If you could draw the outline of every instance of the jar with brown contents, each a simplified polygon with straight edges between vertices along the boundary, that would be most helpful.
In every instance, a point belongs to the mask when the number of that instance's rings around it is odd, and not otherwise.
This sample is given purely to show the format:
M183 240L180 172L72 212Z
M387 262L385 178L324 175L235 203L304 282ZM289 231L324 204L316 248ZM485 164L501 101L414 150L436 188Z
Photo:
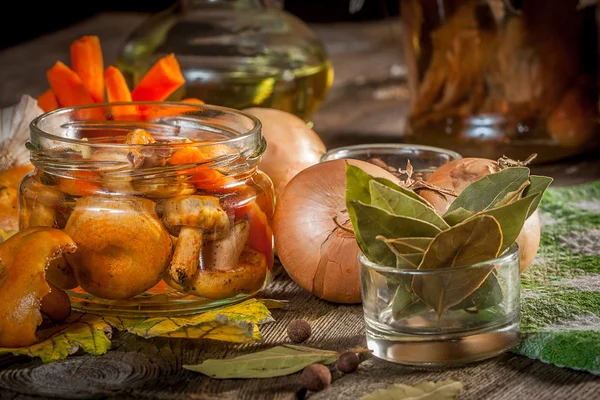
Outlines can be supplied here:
M254 117L227 108L171 103L136 105L138 112L134 115L124 113L131 105L99 105L60 109L43 115L34 120L28 145L35 170L23 180L20 190L20 230L32 226L46 226L61 229L76 242L77 251L52 262L47 271L47 278L52 284L68 292L74 309L99 313L168 315L192 313L256 294L272 280L274 259L271 223L273 212L273 187L271 181L256 166L266 146L259 121ZM88 115L103 115L106 119L90 121Z
M438 146L454 150L466 157L497 159L505 155L522 161L533 153L539 154L534 163L547 162L592 150L600 145L599 113L598 48L597 6L595 2L583 3L577 0L445 0L441 1L400 0L404 29L404 47L408 65L411 103L406 142Z

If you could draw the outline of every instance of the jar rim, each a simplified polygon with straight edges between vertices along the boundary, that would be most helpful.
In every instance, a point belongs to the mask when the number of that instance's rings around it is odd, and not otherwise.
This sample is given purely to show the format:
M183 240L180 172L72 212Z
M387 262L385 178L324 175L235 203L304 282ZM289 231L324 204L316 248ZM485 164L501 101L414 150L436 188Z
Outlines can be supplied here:
M369 143L367 144L360 144L337 147L329 150L321 157L321 162L342 158L347 158L358 152L362 152L368 150L372 150L379 149L388 151L401 150L411 150L428 151L447 155L453 159L461 159L464 157L459 153L449 149L425 145L402 143ZM333 157L337 154L341 155L338 157Z
M448 267L432 269L426 269L422 270L416 269L404 269L386 266L373 262L367 258L365 254L360 250L358 254L358 259L359 265L363 265L370 269L382 272L403 275L433 275L479 268L493 264L503 265L515 261L519 261L519 245L515 242L499 256L495 258L481 262L473 264L457 267Z
M140 145L120 143L101 143L80 139L65 137L48 132L39 126L45 120L65 114L74 113L81 111L104 108L110 110L113 106L120 107L163 107L184 108L189 111L211 111L220 112L223 114L236 115L251 121L252 127L248 130L239 134L234 137L221 140L202 141L191 143L181 143L173 142L157 144L152 144L156 149L162 146L171 148L188 147L196 147L211 146L219 144L230 144L241 141L256 136L261 137L262 125L258 118L250 114L231 108L219 106L203 104L188 103L172 101L133 101L131 102L107 102L59 108L39 115L32 120L29 125L30 133L37 135L45 139L57 141L75 145L83 145L95 147L121 149L148 145ZM145 121L129 121L129 126L133 129L140 126L132 126L139 124L144 126ZM98 122L102 121L83 120L80 122Z

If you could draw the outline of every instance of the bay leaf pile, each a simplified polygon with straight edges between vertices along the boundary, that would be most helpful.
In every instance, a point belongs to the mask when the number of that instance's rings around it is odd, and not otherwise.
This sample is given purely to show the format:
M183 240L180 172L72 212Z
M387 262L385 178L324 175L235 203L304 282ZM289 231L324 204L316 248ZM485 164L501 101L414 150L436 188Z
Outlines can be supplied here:
M508 251L515 242L525 222L537 209L545 191L551 184L553 178L531 174L530 169L524 166L507 167L471 183L461 192L443 214L438 213L433 206L409 186L402 186L386 179L374 177L347 162L346 169L346 204L356 239L363 254L372 262L384 267L422 270L443 269L444 274L393 274L394 283L397 287L392 303L393 319L403 319L434 310L438 317L448 310L482 310L499 304L504 294L492 261L478 268L460 268L496 259Z

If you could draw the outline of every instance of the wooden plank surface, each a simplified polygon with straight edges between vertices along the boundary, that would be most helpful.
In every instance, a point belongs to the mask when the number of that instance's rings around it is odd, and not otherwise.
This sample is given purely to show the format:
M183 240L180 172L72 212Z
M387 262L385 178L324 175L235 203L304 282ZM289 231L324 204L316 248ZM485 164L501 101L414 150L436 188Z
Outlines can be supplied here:
M24 357L0 356L0 399L15 399L111 397L121 399L295 399L307 394L299 391L296 375L262 380L214 380L181 368L182 364L194 364L208 358L229 357L286 341L285 327L292 318L304 318L313 325L313 335L306 345L328 349L341 350L364 346L363 319L361 306L341 306L322 301L302 290L283 273L265 293L264 297L290 300L290 309L273 311L276 322L262 326L265 343L258 346L238 346L208 341L176 339L144 339L125 333L115 335L113 349L103 356L74 355L63 361L47 365ZM403 59L397 43L397 24L377 24L316 26L327 45L336 73L334 88L324 105L314 118L315 127L329 147L378 138L396 139L404 126L407 95L403 82ZM564 369L508 353L494 359L459 368L438 371L409 368L368 357L355 374L335 375L331 388L321 393L309 393L308 397L316 399L351 399L393 383L413 384L423 380L458 379L466 386L461 399L522 399L600 399L600 378L587 373ZM129 32L145 16L136 14L104 14L60 32L0 52L0 106L12 105L24 92L36 96L46 88L45 71L57 60L68 60L68 48L72 40L86 34L100 35L108 63L112 63L119 47ZM556 184L574 184L600 178L600 163L596 154L551 165L535 167L533 172L549 174L557 179Z

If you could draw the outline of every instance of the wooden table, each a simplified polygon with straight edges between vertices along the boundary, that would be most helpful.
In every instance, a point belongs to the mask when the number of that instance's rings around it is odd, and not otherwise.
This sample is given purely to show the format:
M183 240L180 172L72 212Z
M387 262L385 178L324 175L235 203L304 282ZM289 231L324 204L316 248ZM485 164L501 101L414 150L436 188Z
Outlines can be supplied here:
M237 346L210 341L156 338L147 340L123 332L115 336L113 347L105 356L74 355L63 361L45 365L38 360L11 356L0 357L0 399L69 398L112 397L122 399L294 399L300 396L296 375L262 380L214 380L181 368L182 364L198 363L207 358L224 358L255 350L255 346ZM314 118L315 128L329 147L362 141L371 142L376 140L395 141L403 127L407 96L403 75L403 61L398 39L398 23L379 23L314 26L326 43L336 71L336 80L330 96ZM409 368L368 357L355 374L335 375L331 388L323 392L308 394L313 399L354 399L373 390L395 383L413 384L423 380L457 379L466 387L460 399L600 399L600 378L587 373L564 369L508 353L493 359L456 369L432 371ZM71 41L85 34L100 35L107 63L112 63L118 48L131 29L146 16L135 14L104 14L59 32L0 52L0 106L14 104L24 92L36 96L47 87L45 72L56 60L68 61L68 49ZM313 335L305 345L335 350L364 347L363 319L361 306L341 306L322 301L302 290L283 274L265 293L264 297L290 300L290 309L272 311L276 322L262 326L265 347L286 341L285 327L292 318L304 318L313 325ZM532 172L556 177L555 185L575 184L600 178L600 160L594 154L554 164L534 167Z

